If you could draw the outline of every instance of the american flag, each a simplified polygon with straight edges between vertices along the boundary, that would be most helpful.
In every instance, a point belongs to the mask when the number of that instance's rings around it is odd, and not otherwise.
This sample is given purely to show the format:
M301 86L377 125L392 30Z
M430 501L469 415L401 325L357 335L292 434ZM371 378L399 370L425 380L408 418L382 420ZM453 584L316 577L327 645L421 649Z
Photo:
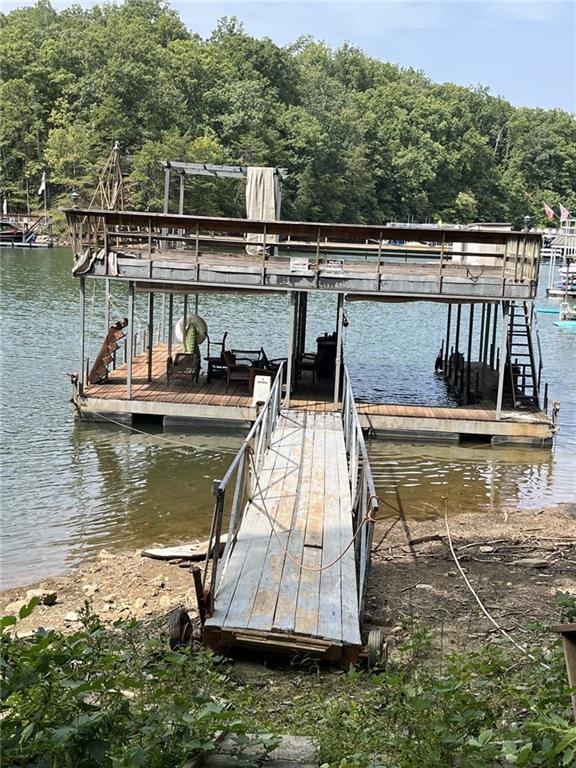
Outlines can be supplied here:
M550 220L554 219L555 214L554 210L545 202L544 203L544 209L546 217Z
M561 203L560 206L560 222L568 221L569 217L569 212Z

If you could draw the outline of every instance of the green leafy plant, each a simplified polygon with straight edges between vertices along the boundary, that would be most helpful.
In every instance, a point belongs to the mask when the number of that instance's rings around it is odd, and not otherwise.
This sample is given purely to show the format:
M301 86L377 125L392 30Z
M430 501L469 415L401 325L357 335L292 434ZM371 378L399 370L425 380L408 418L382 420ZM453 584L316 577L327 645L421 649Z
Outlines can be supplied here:
M40 630L31 637L20 638L14 633L15 617L3 617L0 634L3 719L2 724L2 765L45 767L49 766L135 768L142 766L157 768L181 765L184 760L208 754L216 748L216 732L231 731L244 735L245 728L221 693L227 675L220 659L207 652L192 655L191 650L170 651L158 627L151 627L148 637L135 621L120 621L109 627L104 626L87 605L81 614L82 628L70 635ZM20 610L20 619L30 614L35 604L31 602ZM240 742L254 746L254 740L243 737ZM264 743L264 753L271 746Z

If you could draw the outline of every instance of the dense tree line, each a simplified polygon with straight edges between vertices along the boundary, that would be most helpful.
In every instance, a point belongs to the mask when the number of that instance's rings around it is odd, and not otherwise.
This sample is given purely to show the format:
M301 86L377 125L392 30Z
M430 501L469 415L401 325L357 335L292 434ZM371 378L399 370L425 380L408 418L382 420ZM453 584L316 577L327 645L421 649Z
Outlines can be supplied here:
M208 40L188 30L174 10L160 0L127 0L120 6L108 4L85 10L76 5L57 13L46 0L39 0L36 6L0 15L2 62L1 190L13 209L25 210L27 194L34 204L41 172L47 170L52 205L65 201L74 189L87 204L95 187L99 171L115 139L122 145L130 207L160 211L162 194L160 159L284 166L290 171L283 193L284 218L373 222L394 220L519 221L526 215L544 224L543 201L557 209L559 202L576 212L576 123L574 115L558 110L516 108L484 89L432 83L423 73L380 61L347 44L335 50L306 36L283 48L269 40L250 37L236 19L222 19ZM185 210L190 213L241 215L243 188L235 181L193 179L187 184Z

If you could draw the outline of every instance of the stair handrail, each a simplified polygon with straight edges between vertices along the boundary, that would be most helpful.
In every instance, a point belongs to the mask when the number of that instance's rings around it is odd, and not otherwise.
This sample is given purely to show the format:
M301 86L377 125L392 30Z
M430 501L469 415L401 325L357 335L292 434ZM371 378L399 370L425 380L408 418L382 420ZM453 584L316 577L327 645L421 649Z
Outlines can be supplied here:
M214 482L213 493L216 497L204 567L203 580L208 615L212 613L214 595L225 570L236 541L236 535L240 525L247 500L252 494L252 474L260 471L267 450L270 446L272 434L280 416L285 369L284 360L279 366L269 393L245 439L242 443L223 478ZM226 490L235 476L234 493L230 514L228 532L220 568L220 542L225 512ZM210 576L208 591L206 587L209 570Z
M342 405L342 415L344 439L348 460L349 477L352 501L352 510L356 536L355 549L358 584L358 600L359 610L363 611L372 548L374 524L378 511L378 499L363 432L347 367L344 366Z

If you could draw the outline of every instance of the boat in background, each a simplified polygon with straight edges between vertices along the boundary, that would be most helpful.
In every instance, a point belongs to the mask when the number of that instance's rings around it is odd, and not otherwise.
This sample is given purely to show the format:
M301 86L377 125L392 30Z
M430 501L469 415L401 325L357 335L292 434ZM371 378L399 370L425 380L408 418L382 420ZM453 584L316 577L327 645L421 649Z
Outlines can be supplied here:
M53 246L52 225L50 217L43 215L35 219L26 216L6 215L0 219L0 246L15 248L48 248Z
M571 307L568 302L561 302L559 313L559 319L553 323L557 327L571 329L576 329L576 305Z

